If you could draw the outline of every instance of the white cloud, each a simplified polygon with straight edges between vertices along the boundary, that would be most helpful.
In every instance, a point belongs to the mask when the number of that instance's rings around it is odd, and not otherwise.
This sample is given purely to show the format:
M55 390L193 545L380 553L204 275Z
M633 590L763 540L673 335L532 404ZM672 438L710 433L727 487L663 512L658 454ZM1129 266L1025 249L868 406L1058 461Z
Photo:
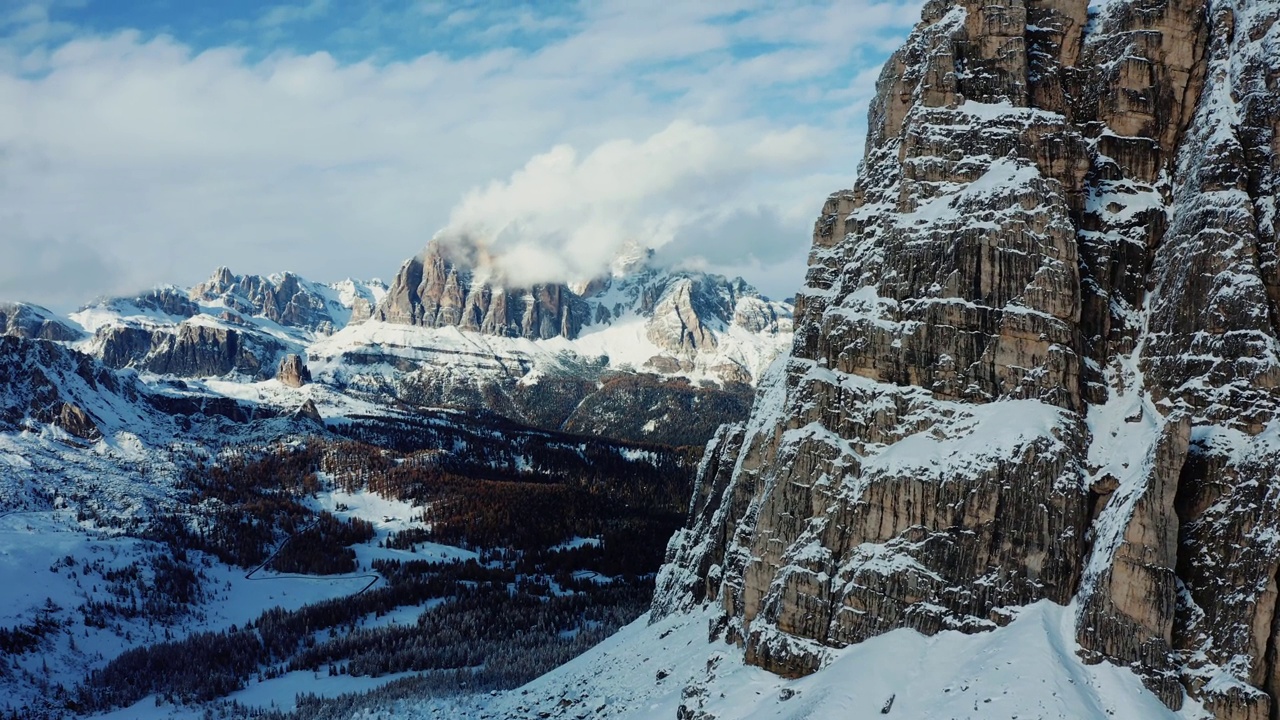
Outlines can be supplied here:
M674 249L666 246L700 236L700 228L724 225L724 218L735 216L755 203L753 178L785 175L820 158L824 143L821 134L803 126L776 133L747 125L711 127L678 120L642 141L620 140L606 142L583 156L567 144L536 156L508 179L471 191L452 212L449 225L439 235L444 241L463 239L486 246L505 277L519 284L589 278L602 274L623 247L633 245L664 249L673 262L700 254L697 243L681 242ZM758 240L786 245L785 235Z
M241 272L296 271L319 280L390 274L442 226L477 228L514 253L519 266L589 271L624 237L666 247L663 254L716 267L753 267L751 258L777 258L769 237L746 238L737 264L706 235L742 215L770 219L792 261L805 255L813 215L828 192L851 183L862 132L848 126L847 98L825 99L825 93L855 93L856 62L834 80L828 73L878 39L877 29L902 30L896 15L877 9L859 37L806 26L828 20L835 5L809 4L778 10L719 0L705 3L591 3L568 35L533 51L503 47L461 58L430 52L405 61L341 63L328 53L259 55L231 46L198 51L174 38L129 32L64 40L45 14L30 10L46 40L34 43L16 18L0 40L0 218L0 256L36 263L20 250L37 237L46 245L40 267L62 267L81 298L166 282L193 283L221 263ZM0 295L57 304L67 300L24 281L19 271L0 273ZM775 294L790 294L800 277L780 259L768 267L788 267L786 277L750 276ZM750 42L770 42L771 17L798 34L787 46L754 48ZM100 260L94 268L74 262L87 248ZM860 6L839 3L855 17Z
M310 0L304 4L284 4L271 6L265 9L258 21L259 26L265 28L274 28L296 22L314 20L321 17L329 11L329 0Z

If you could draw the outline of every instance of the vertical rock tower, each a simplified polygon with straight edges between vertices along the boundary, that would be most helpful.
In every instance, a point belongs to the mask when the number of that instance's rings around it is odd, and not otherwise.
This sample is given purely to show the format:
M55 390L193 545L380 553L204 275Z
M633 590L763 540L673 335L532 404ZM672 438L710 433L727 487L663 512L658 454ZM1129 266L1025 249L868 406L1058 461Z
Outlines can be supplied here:
M1280 156L1280 1L1268 0L931 0L908 42L886 63L871 110L866 150L854 189L830 196L817 223L806 283L797 297L795 346L762 386L749 422L723 428L707 451L687 528L673 539L654 605L658 616L707 600L724 609L723 632L744 646L749 661L785 675L819 670L827 651L900 627L980 631L1006 624L1024 604L1044 599L1075 606L1078 643L1087 659L1132 665L1165 703L1177 709L1189 693L1220 718L1276 718L1280 681L1277 569L1280 564L1280 266L1276 196Z

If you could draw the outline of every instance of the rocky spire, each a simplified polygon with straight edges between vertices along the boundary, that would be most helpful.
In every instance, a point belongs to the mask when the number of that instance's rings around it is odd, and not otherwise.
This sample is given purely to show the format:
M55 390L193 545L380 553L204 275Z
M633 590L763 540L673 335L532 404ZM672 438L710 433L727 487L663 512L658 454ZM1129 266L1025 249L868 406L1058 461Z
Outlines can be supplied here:
M496 335L534 339L547 339L559 336L574 339L587 319L587 311L579 296L563 284L543 284L525 288L505 288L477 275L473 261L434 239L422 254L404 262L383 301L372 311L372 319L434 328L452 326Z
M808 275L796 301L796 337L791 358L763 388L747 425L725 429L709 449L687 528L674 539L654 604L658 616L707 598L723 608L727 633L744 645L748 661L787 675L816 671L827 650L900 627L981 631L1006 623L1019 606L1042 599L1078 605L1077 639L1087 657L1134 666L1163 701L1176 709L1189 692L1219 718L1275 718L1280 687L1276 581L1280 560L1280 422L1276 177L1280 169L1280 4L1270 0L1116 0L1090 8L1086 1L932 0L908 41L887 63L871 107L866 152L854 187L829 198L816 225Z
M298 388L312 381L311 375L304 361L300 355L293 353L289 353L284 356L280 363L276 376L277 380L290 387Z
M226 307L249 316L264 317L286 327L299 327L329 333L333 332L337 324L323 294L314 286L290 271L272 276L250 275L234 275L227 267L219 267L208 281L197 285L190 290L189 297L193 300L208 302L219 301ZM187 316L195 314L194 309Z

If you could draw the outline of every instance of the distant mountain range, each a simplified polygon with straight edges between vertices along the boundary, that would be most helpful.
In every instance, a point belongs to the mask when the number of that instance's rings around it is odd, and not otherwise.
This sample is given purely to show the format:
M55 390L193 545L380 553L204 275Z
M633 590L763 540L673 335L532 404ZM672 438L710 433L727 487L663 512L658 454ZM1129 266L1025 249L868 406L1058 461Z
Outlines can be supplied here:
M653 267L646 252L634 251L619 258L608 275L579 283L508 287L459 250L434 242L421 254L405 262L389 286L377 280L320 284L292 274L238 275L223 267L194 288L160 287L135 297L103 298L64 317L26 302L0 304L0 330L5 335L50 342L99 361L107 369L135 371L140 394L165 398L159 405L212 402L226 412L290 414L309 400L322 417L411 412L417 406L491 412L531 426L626 439L684 445L705 442L722 421L745 418L755 380L791 340L791 305L766 299L742 279ZM79 434L108 420L86 403L66 402ZM41 406L31 417L51 419L62 410Z

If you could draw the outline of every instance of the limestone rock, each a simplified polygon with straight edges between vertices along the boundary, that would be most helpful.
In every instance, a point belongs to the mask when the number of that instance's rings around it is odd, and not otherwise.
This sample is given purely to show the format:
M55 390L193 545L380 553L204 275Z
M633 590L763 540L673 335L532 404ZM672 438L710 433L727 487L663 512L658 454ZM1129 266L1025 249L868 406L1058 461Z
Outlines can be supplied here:
M490 284L485 278L476 276L468 260L457 258L448 246L433 241L422 255L412 258L402 266L385 297L372 312L373 319L433 328L451 326L500 336L546 339L554 337L574 338L588 317L586 308L579 297L565 285L536 285L530 288L507 288Z
M616 323L643 320L644 338L660 352L642 365L663 374L707 374L726 384L755 381L775 350L752 357L719 355L722 335L736 327L767 340L787 335L791 330L790 305L765 299L745 281L697 272L672 271L648 266L649 252L636 252L615 263L614 274L570 283L540 284L522 288L504 282L481 249L432 242L422 254L404 263L388 291L371 313L373 320L432 328L452 327L488 335L539 340L578 338L581 333L601 330Z
M648 339L659 347L675 353L686 354L705 348L714 348L716 344L715 336L704 325L698 312L694 307L694 297L692 291L692 282L686 280L678 284L674 291L666 294L653 310L653 321L648 325L647 334Z
M299 388L311 381L311 375L304 361L298 354L291 353L284 356L280 363L276 376L277 380L290 387Z
M105 307L116 312L127 313L133 309L157 312L179 319L193 317L200 313L200 307L181 291L173 287L160 287L133 298L114 298L106 301Z
M673 539L654 603L656 617L706 599L723 610L725 635L743 645L747 661L789 676L817 670L827 651L894 629L982 631L1006 623L1013 607L1043 599L1077 605L1077 640L1086 659L1130 665L1170 708L1190 693L1220 718L1272 718L1279 698L1280 446L1280 224L1275 192L1280 185L1280 4L1267 0L1121 0L1092 7L1083 0L930 0L907 43L885 64L870 111L866 151L854 187L829 196L815 225L809 272L796 300L794 352L761 387L750 421L709 445L687 528Z
M99 330L95 340L104 363L115 368L134 368L181 377L200 377L221 376L235 372L259 378L270 377L269 359L278 356L285 349L278 341L256 334L249 334L230 329L197 323L183 323L176 326L152 329L129 326L107 326Z
M0 335L65 342L71 342L79 339L83 336L82 332L72 327L45 308L25 303L0 303Z
M129 417L128 407L147 400L135 377L116 373L90 357L55 342L0 335L0 430L7 432L26 428L32 422L58 426L72 436L91 441L101 439L113 420L116 428L121 428L121 420ZM95 416L96 408L112 407L107 420Z
M322 427L324 426L324 421L316 405L312 399L308 398L293 414L293 419L301 421L316 424Z
M60 408L55 423L72 435L87 440L97 440L103 436L91 417L81 408L65 401Z
M285 327L302 329L321 335L328 335L350 323L369 319L374 304L385 288L377 281L364 283L348 280L330 285L316 284L289 272L267 276L234 274L225 267L221 267L206 281L195 286L189 292L189 303L199 311L194 301L219 305L234 313L249 317L264 318Z

